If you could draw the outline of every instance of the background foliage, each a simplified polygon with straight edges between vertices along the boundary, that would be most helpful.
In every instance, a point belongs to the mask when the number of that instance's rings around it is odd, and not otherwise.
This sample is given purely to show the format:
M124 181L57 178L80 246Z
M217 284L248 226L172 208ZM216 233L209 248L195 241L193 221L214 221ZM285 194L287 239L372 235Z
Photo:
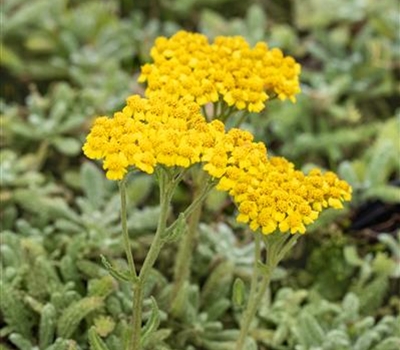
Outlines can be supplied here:
M257 341L253 349L326 349L393 350L399 348L399 287L400 135L400 112L398 105L400 67L399 8L392 0L328 0L243 1L231 0L80 1L68 0L8 0L1 4L1 154L1 243L0 349L87 349L103 343L115 350L122 348L131 307L129 287L118 283L110 277L100 258L102 254L118 267L125 264L119 224L119 201L116 185L106 180L99 167L82 156L80 148L95 115L108 114L121 107L127 95L144 92L136 80L141 65L150 59L149 52L155 38L160 35L170 35L180 28L200 31L211 37L219 35L244 35L251 44L264 39L272 46L279 47L302 63L302 93L296 104L272 102L261 115L252 115L244 126L266 143L271 154L283 155L304 169L316 165L336 171L354 187L353 203L339 214L327 212L302 240L274 276L274 281L259 310L252 335ZM146 294L145 316L147 323L146 349L230 349L238 334L237 325L242 305L241 297L231 294L237 276L248 283L253 256L251 234L235 223L233 217L234 208L221 193L215 192L208 199L199 242L195 252L191 284L186 286L183 301L172 310L167 310L173 265L170 257L177 247L168 244L154 270ZM156 187L150 177L136 173L129 182L129 231L135 243L134 252L138 262L146 255L158 213ZM184 187L175 196L176 204L185 203L191 198Z

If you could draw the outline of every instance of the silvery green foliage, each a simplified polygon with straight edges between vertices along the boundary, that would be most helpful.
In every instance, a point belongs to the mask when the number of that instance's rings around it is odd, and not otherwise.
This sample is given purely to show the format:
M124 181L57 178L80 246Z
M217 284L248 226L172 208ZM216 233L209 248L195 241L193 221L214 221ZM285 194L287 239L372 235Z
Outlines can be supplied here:
M175 299L169 312L169 318L179 320L178 328L173 329L173 349L193 349L202 348L211 350L224 349L232 349L240 331L236 329L224 329L224 325L221 320L232 306L231 297L231 292L235 271L235 257L242 256L242 261L246 264L246 253L250 258L247 263L252 263L252 252L245 247L241 252L240 248L233 250L235 240L232 231L226 226L222 225L216 229L221 230L220 240L210 240L215 228L204 225L202 228L205 240L200 243L196 253L194 266L197 266L196 273L200 274L204 280L202 288L195 284L186 283L179 294ZM173 285L166 288L158 297L161 307L169 308L169 302L173 296Z
M249 241L240 245L235 233L231 227L225 223L221 222L214 225L200 224L201 239L195 253L195 262L194 266L195 272L204 273L209 265L220 260L227 260L233 265L234 271L234 275L244 279L249 280L254 262L254 241ZM282 279L285 275L285 269L278 267L276 268L271 279L276 280Z
M224 325L221 319L226 313L231 304L228 295L231 284L232 270L223 271L227 264L222 263L212 271L204 289L200 291L198 285L190 285L186 283L173 306L170 316L180 320L179 327L174 330L174 345L177 349L188 348L189 344L196 348L203 348L211 350L216 349L232 349L239 334L238 329L224 329Z
M246 278L250 276L252 266L254 259L254 242L248 242L248 244L240 245L237 244L237 239L232 229L226 223L217 223L219 224L212 225L200 224L200 232L202 236L202 240L200 241L195 253L195 257L196 261L193 268L199 268L199 271L207 271L207 266L219 260L226 260L231 262L234 266L235 270L235 274Z
M377 322L372 316L362 316L360 308L360 300L354 293L348 293L341 304L329 302L305 290L294 291L288 288L282 288L269 307L261 310L260 317L267 322L275 325L275 332L261 328L253 333L260 335L260 340L268 346L279 349L314 350L376 350L381 349L393 350L397 349L400 343L400 333L397 326L400 318L393 316L385 316Z
M62 80L69 81L81 89L80 97L86 106L96 106L98 112L108 112L117 109L125 99L137 86L129 71L136 56L141 61L148 60L149 52L155 38L163 33L172 34L178 30L179 26L173 23L165 24L156 19L147 20L140 11L134 11L129 18L121 18L119 1L109 1L100 4L95 0L80 2L65 0L35 0L29 3L19 0L9 0L2 8L2 17L8 19L2 29L2 64L13 75L23 80ZM94 114L93 110L86 115ZM82 18L88 19L82 22Z
M128 56L134 53L134 48L128 44L129 37L129 27L126 23L118 21L116 1L99 6L95 1L90 1L71 7L66 11L66 1L60 0L51 1L37 0L28 4L19 0L10 0L3 9L4 14L8 19L3 31L3 36L5 51L5 65L16 74L23 74L37 78L64 78L83 71L89 72L101 62L104 70L110 68L110 62L119 62ZM23 47L17 45L20 40L11 41L10 38L28 38ZM34 59L38 54L45 55L45 60ZM91 18L91 21L81 21L82 17ZM114 38L113 42L105 45L109 38ZM28 64L22 58L29 57ZM54 32L58 32L58 38L54 37ZM89 52L95 55L91 58ZM118 69L118 65L111 66ZM91 46L87 45L91 41Z
M222 14L211 10L206 10L202 13L200 25L203 33L211 37L219 33L218 35L239 35L243 36L253 45L260 41L266 40L267 17L261 5L257 3L254 3L248 7L243 19L228 20L224 18Z
M23 187L34 187L42 184L45 182L45 178L44 174L37 171L37 165L35 161L35 157L31 154L26 154L23 156L18 156L16 152L10 149L2 149L0 155L0 162L2 173L2 186L6 187L11 186L16 188Z
M61 82L54 85L50 90L47 95L43 96L33 87L30 93L26 99L27 116L21 113L21 110L10 107L5 108L6 127L5 131L12 142L22 146L24 142L30 141L32 145L37 144L41 145L41 150L37 155L38 169L45 160L41 158L47 155L39 153L45 152L47 147L51 147L61 153L68 156L72 156L76 155L80 152L81 144L73 135L79 127L81 127L90 111L86 108L78 92L66 83ZM34 147L40 149L38 146Z
M120 199L115 184L106 180L103 172L90 162L84 162L79 173L74 176L74 183L76 187L83 191L83 197L75 197L75 202L72 206L66 199L66 189L52 182L44 183L36 182L24 184L10 192L10 198L6 208L10 208L10 212L5 214L5 221L11 221L15 217L13 213L18 207L22 208L29 221L23 217L13 222L21 233L27 235L48 236L54 232L69 233L64 238L68 240L77 240L76 244L85 245L81 238L77 239L76 235L86 234L89 239L89 245L101 243L111 246L120 246L120 241L116 236L120 231ZM131 231L144 233L153 231L159 211L158 206L147 206L142 209L136 209L149 195L153 187L153 181L150 177L139 174L134 174L129 182L128 203L130 210L128 226ZM16 181L10 181L9 186L16 186ZM41 228L42 232L34 227Z
M359 256L354 246L346 246L344 249L344 256L348 264L357 268L358 276L351 285L350 290L357 294L360 300L360 306L362 313L367 315L379 308L387 295L389 285L391 278L398 278L398 263L400 231L396 240L393 236L386 234L382 234L379 240L386 245L390 253L384 252L378 252L375 254L370 253L362 258Z
M3 336L9 336L9 340L20 349L39 347L46 350L48 346L62 346L62 341L56 341L57 338L63 338L67 341L63 344L73 344L68 340L77 329L86 316L101 307L106 294L103 288L114 289L107 281L103 282L104 288L98 286L96 291L89 291L93 296L83 297L77 292L75 283L61 280L54 262L48 255L43 246L43 242L36 237L30 238L21 238L13 232L1 232L2 249L1 267L3 272L1 276L1 285L2 295L0 307L6 321L6 325L2 332ZM38 325L37 334L40 338L36 338L34 323ZM40 343L35 345L36 340Z
M250 242L251 243L241 246L237 246L237 238L231 228L226 223L219 223L214 226L210 226L203 224L200 228L203 238L200 244L199 250L201 255L208 258L209 261L213 257L218 256L223 257L230 261L239 267L248 268L253 264L254 256L254 243Z
M16 226L18 232L8 231L1 231L1 289L8 298L1 298L1 312L4 316L5 324L1 331L2 336L20 349L81 349L86 349L86 333L98 315L108 315L116 321L115 329L104 340L110 350L118 350L123 348L129 336L128 319L132 309L131 290L128 283L117 284L99 260L99 253L107 254L109 262L117 269L126 269L126 262L119 257L123 255L123 249L118 236L120 232L119 217L119 198L114 186L104 178L104 174L92 163L85 163L82 167L79 182L85 186L82 197L78 198L74 207L70 206L61 196L55 197L53 193L55 187L50 184L46 185L49 190L43 187L23 188L16 194L26 211L36 215L41 220L31 220L19 219ZM152 188L153 184L150 178L136 174L129 181L128 201L132 216L128 226L131 231L144 235L149 231L153 231L159 209L148 207L141 211L135 209L148 195ZM145 300L144 320L146 324L143 330L148 339L144 345L146 349L167 349L165 341L171 333L169 329L158 328L160 320L165 320L165 313L157 309L154 303L148 303L150 299ZM146 299L156 289L165 287L166 282L164 276L156 270L152 270L145 288ZM35 227L35 222L39 224L43 229Z
M107 236L110 239L120 232L120 199L119 194L116 190L115 183L108 181L105 177L103 172L91 162L86 162L81 166L79 177L81 186L84 196L76 198L76 204L80 213L75 220L68 220L68 218L61 218L55 222L55 226L64 232L77 233L85 231L92 237L100 235L103 237ZM148 197L153 185L153 179L148 176L140 174L132 174L128 183L128 203L130 210L128 220L128 228L132 231L141 232L154 231L159 211L158 206L147 206L141 210L135 208L140 204Z
M382 349L393 350L397 349L400 344L400 334L398 329L399 317L389 316L385 316L379 321L375 321L373 317L360 317L359 300L354 294L348 294L342 304L338 314L333 314L333 321L330 326L325 324L323 314L319 313L318 305L302 310L293 329L296 341L296 350L314 349L331 350L335 349L352 350L367 350Z
M179 326L173 330L174 342L177 349L194 349L203 348L209 350L230 350L234 347L239 334L237 327L227 327L222 320L230 320L231 324L239 324L244 305L235 305L233 299L233 287L235 278L243 278L248 284L251 273L251 267L254 262L253 243L239 245L232 229L226 224L220 223L214 226L204 224L200 227L202 238L198 245L194 259L195 274L194 278L203 280L199 289L199 285L186 283L182 289L181 294L177 296L169 312L169 317L180 321ZM168 286L164 292L159 298L166 300L165 305L161 300L160 307L168 307L167 302L173 292L172 286ZM256 340L249 336L246 349L257 349ZM247 298L247 288L243 285L242 292L242 298ZM274 280L281 278L283 274L277 273ZM235 310L231 315L230 310Z
M90 349L93 350L109 350L109 348L108 347L97 333L94 327L93 327L89 330L88 335L88 337L90 345Z
M106 342L110 350L121 349L129 334L127 321L132 310L131 291L128 283L118 285L102 266L100 262L90 261L81 250L72 260L72 253L56 260L47 252L43 238L35 237L23 237L13 232L2 231L1 236L1 288L0 309L5 321L0 330L2 337L22 350L29 349L51 350L64 349L87 349L86 333L98 316L107 316L115 320L115 325L107 336ZM158 329L159 319L165 319L165 314L157 309L156 304L150 303L146 299L144 307L145 333L150 336L148 349L152 349L156 338L160 344L171 334L168 330ZM156 270L149 279L147 295L152 290L160 285L160 275ZM70 250L74 243L66 243Z
M400 231L398 232L397 233L397 239L391 235L387 234L383 234L379 235L378 240L387 246L387 247L391 253L394 262L399 261L400 261ZM400 276L400 265L398 264L394 264L394 269L392 273L391 272L391 277L395 278L399 278Z
M400 188L389 184L389 181L400 167L400 160L398 156L400 152L400 145L398 141L400 126L400 112L397 115L376 127L377 132L377 136L372 147L368 148L364 153L361 158L352 162L346 161L342 162L339 167L339 172L343 177L353 187L354 193L354 202L359 203L369 199L379 199L385 202L396 203L400 203Z
M374 253L370 252L361 255L361 250L351 241L346 237L340 235L327 239L321 238L317 240L317 246L313 247L311 254L308 257L306 270L300 280L309 279L307 285L312 285L312 289L317 291L325 298L329 300L337 300L343 298L346 292L351 291L357 294L362 302L363 313L368 314L372 313L380 307L385 300L389 292L389 288L394 278L398 278L398 241L393 234L380 234L378 237L381 242Z

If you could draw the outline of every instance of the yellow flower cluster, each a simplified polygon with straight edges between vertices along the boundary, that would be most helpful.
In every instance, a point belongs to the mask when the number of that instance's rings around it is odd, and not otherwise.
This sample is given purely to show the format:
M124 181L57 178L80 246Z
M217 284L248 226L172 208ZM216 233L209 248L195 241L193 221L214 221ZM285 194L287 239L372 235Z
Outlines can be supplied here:
M260 112L265 106L265 101L272 95L277 95L281 100L288 99L295 101L295 95L300 92L299 82L300 66L291 56L285 57L279 49L269 49L265 43L257 43L254 48L250 47L243 37L217 37L211 45L203 34L180 31L170 38L159 37L156 41L151 53L154 63L142 65L139 82L147 82L146 96L150 96L161 89L176 97L187 97L201 105L211 102L216 102L221 98L230 106L234 106L240 110L246 109L251 112Z
M127 103L123 110L114 114L113 118L100 117L96 119L83 147L84 154L90 159L104 159L103 167L106 171L107 178L114 180L121 180L128 171L128 167L132 166L144 172L151 174L157 165L188 167L195 163L200 162L203 152L208 148L213 146L215 138L224 130L223 124L218 121L207 123L199 111L199 106L195 103L185 99L177 100L160 91L149 99L134 95L128 98Z
M196 163L203 162L203 170L218 181L217 189L229 192L237 205L239 213L237 220L248 224L253 231L260 229L266 235L277 230L294 233L304 233L307 225L313 223L325 207L342 208L342 202L351 200L351 187L331 172L322 173L317 168L306 175L295 169L293 164L282 158L276 157L268 158L265 144L253 141L253 134L235 127L226 133L224 124L217 120L208 123L200 113L200 106L210 102L225 101L227 105L255 112L262 110L266 101L271 94L275 94L281 99L289 98L294 102L294 95L299 92L299 80L300 66L290 57L284 57L279 49L269 49L265 43L258 43L252 49L242 37L217 37L211 45L204 35L181 31L169 39L162 37L158 38L151 52L154 62L143 66L139 81L148 81L147 98L135 95L128 98L126 106L111 118L103 116L96 119L83 147L86 157L93 159L103 159L103 167L109 180L121 180L132 166L151 175L157 165L187 168Z
M210 175L220 179L216 189L226 191L232 196L238 207L239 213L237 220L249 224L250 228L255 231L259 229L266 235L278 230L282 232L303 233L307 230L305 226L314 222L324 208L331 207L339 209L343 207L342 202L351 200L351 188L345 181L339 180L335 174L331 172L322 173L317 169L312 170L308 175L294 169L294 165L283 158L275 157L267 158L265 145L261 143L255 143L251 134L239 129L232 129L217 141L214 147L206 152L203 158L206 162L204 168Z
M318 170L313 170L307 175L294 169L294 165L283 158L268 158L264 143L253 141L253 135L246 131L234 128L226 132L223 123L217 120L208 123L199 112L199 106L192 101L184 99L177 100L162 92L147 99L136 95L129 97L123 110L114 114L113 118L103 117L97 118L83 148L85 155L92 159L104 159L103 167L109 180L121 180L131 166L150 174L158 164L170 167L178 166L186 168L202 161L204 170L212 177L218 179L217 189L226 191L232 196L238 207L239 213L237 220L249 224L252 230L260 229L265 235L279 229L281 232L305 233L305 226L315 221L322 210L327 207L342 208L342 201L351 199L351 188L346 182L339 180L333 172L323 174Z

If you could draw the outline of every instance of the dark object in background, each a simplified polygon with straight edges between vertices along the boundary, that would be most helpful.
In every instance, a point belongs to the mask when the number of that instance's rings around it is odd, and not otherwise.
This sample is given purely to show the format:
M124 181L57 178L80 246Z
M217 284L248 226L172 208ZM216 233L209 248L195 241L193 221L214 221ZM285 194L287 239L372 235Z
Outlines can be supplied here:
M368 229L370 238L374 238L376 239L379 233L396 233L396 231L400 229L400 204L395 204L385 203L379 200L369 201L357 208L352 218L352 222L350 229L355 231ZM400 180L395 180L390 183L391 185L400 187Z

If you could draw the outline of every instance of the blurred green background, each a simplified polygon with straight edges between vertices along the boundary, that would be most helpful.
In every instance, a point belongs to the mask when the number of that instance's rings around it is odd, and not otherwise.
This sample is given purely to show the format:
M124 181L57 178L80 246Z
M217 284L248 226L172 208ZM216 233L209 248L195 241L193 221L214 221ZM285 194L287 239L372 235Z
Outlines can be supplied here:
M257 139L265 142L271 154L285 156L305 171L314 165L337 172L354 187L353 202L342 212L327 212L310 230L276 275L269 299L261 307L254 336L260 349L328 349L393 350L399 347L399 331L395 326L399 314L400 140L400 20L399 3L391 0L284 0L280 1L198 0L107 0L7 0L1 3L0 33L1 41L0 157L1 167L1 287L0 349L88 349L88 331L92 326L112 350L121 349L124 329L130 312L129 289L115 284L109 278L99 259L100 254L108 255L116 264L125 264L119 234L119 202L116 184L106 180L100 166L84 158L81 147L95 115L108 115L122 107L127 96L136 93L143 94L145 87L136 82L141 65L151 60L149 53L156 36L169 36L182 29L202 32L211 39L219 35L243 35L252 45L262 40L292 56L302 64L302 92L296 103L272 101L261 114L251 115L244 127L252 131ZM252 255L251 240L234 221L234 209L225 196L215 191L207 200L201 239L195 252L192 283L188 288L186 315L164 315L148 349L230 349L230 337L234 338L239 312L230 299L234 277L249 278ZM157 215L156 187L151 177L138 174L129 181L130 231L135 243L135 255L140 262L149 245ZM156 295L161 311L168 292L172 267L171 254L176 248L172 243L162 254L148 292ZM183 187L176 195L176 203L186 204L191 198Z

